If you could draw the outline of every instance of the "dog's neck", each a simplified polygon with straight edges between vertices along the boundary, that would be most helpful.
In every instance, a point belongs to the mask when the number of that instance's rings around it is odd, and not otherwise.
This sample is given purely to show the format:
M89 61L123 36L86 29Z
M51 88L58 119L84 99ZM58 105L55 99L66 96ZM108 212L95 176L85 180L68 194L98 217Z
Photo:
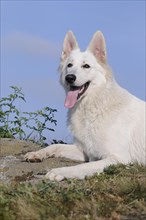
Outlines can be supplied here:
M116 83L114 79L111 81L110 81L104 89L99 90L99 88L90 92L90 95L84 97L73 107L75 108L70 109L68 113L68 119L70 120L73 115L75 116L75 115L82 118L87 115L90 114L92 118L92 113L95 112L97 113L93 115L99 116L108 114L109 110L110 112L112 107L114 110L115 108L117 109L126 102L128 102L129 98L128 97L130 96L126 96L128 98L122 98L125 97L125 95L123 94L128 93L128 92L122 88Z

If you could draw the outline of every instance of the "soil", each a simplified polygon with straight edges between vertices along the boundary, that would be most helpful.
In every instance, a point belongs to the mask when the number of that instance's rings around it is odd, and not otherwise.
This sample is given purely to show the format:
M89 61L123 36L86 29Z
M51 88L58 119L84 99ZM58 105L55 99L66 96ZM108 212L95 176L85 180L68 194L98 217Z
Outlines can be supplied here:
M27 182L33 184L35 184L43 180L45 175L49 169L57 167L69 166L78 164L78 162L76 161L72 161L62 158L50 158L46 159L41 162L36 162L32 163L24 161L23 157L27 152L36 151L40 149L41 149L41 147L31 142L14 139L5 138L1 138L0 141L0 175L1 183L7 184L21 182Z

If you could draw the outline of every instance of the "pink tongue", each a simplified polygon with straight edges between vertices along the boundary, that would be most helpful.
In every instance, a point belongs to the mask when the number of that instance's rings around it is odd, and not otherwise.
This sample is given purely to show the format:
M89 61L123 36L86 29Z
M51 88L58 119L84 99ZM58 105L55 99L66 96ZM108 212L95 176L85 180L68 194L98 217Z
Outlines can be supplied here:
M64 104L66 108L72 108L75 104L77 101L77 97L80 90L79 88L78 90L70 91L68 92L66 97L65 102Z

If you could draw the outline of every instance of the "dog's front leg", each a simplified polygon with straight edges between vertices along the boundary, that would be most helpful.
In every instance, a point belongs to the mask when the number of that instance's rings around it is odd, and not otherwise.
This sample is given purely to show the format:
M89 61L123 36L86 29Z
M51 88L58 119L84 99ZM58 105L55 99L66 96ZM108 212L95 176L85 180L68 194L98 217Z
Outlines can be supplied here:
M119 159L114 156L110 156L110 157L97 161L81 164L74 166L69 167L55 168L51 170L47 173L45 177L48 179L53 181L54 180L60 181L66 178L72 178L83 179L87 176L91 176L96 173L101 173L105 167L106 167L112 164L116 164L121 161Z
M81 161L85 161L84 155L82 151L77 147L75 145L59 144L54 144L47 147L35 152L30 152L25 155L24 158L26 161L35 162L39 162L46 158L53 157L62 157L73 160Z

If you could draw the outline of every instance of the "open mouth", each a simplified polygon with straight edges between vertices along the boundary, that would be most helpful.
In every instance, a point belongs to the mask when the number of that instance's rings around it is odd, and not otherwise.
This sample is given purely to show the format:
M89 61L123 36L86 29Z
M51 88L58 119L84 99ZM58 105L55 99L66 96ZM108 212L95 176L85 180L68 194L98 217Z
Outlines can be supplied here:
M87 82L83 85L78 87L79 86L72 86L70 87L70 91L78 91L78 94L77 99L78 99L84 94L88 87L90 83L91 82Z
M89 81L84 84L85 85L79 86L70 86L70 89L67 94L65 101L65 107L68 108L72 108L80 97L84 94L87 89L88 89L90 83Z

